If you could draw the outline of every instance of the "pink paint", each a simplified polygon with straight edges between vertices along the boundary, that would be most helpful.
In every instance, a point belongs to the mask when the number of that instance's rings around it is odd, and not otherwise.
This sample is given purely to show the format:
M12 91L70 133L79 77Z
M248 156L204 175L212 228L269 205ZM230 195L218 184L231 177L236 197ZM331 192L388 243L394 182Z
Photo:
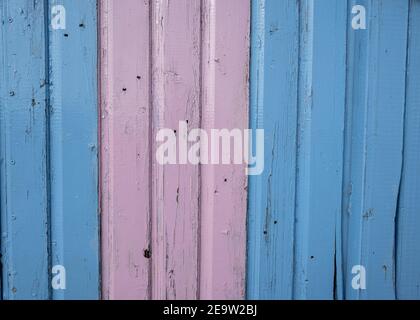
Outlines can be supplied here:
M244 299L245 291L246 222L246 197L247 179L244 165L211 165L202 167L201 218L201 258L200 297L204 299ZM241 0L204 0L203 64L203 104L202 127L208 131L213 128L243 129L248 128L248 91L250 2Z
M199 225L199 166L189 165L172 165L162 166L153 159L153 215L152 219L153 231L153 299L198 299L198 247ZM153 69L153 91L154 133L163 128L178 129L179 121L187 121L192 128L200 127L200 1L183 0L171 1L154 1L152 31Z
M246 220L246 178L244 165L200 165L183 164L162 166L155 159L156 148L155 137L160 128L178 129L179 121L188 121L188 129L201 128L209 131L213 128L243 129L248 127L248 77L250 0L244 0L152 0L148 1L128 0L121 1L101 0L101 6L102 152L101 158L102 190L103 295L109 299L244 299L245 275ZM151 256L147 258L144 253L149 247Z
M101 18L101 99L102 106L101 123L101 166L102 188L101 202L102 208L102 264L103 298L108 299L145 299L150 297L149 277L150 259L146 258L144 252L149 248L150 230L149 172L151 167L149 145L149 120L150 116L149 85L149 6L147 1L127 0L122 1L102 0L100 8Z

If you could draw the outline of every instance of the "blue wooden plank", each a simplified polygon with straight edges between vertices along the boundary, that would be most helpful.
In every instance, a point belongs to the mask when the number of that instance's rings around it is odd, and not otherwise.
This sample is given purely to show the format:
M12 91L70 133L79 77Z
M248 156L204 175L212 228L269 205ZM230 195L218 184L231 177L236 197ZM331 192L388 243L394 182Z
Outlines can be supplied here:
M46 165L47 152L46 141L46 95L45 32L44 18L45 10L44 1L14 0L3 0L0 4L1 15L0 66L1 77L0 112L1 192L1 246L3 269L3 299L45 299L49 298L48 281L48 219Z
M98 213L98 166L97 125L98 121L97 98L97 0L50 0L50 7L59 4L64 6L66 15L66 26L65 30L49 28L50 68L51 83L50 88L50 122L51 208L52 265L60 265L66 268L66 290L53 290L53 299L99 299L99 236Z
M321 2L313 1L301 1L300 15L301 40L299 84L298 151L296 218L294 288L294 299L334 299L335 263L337 242L336 235L336 227L340 224L341 204L343 138L345 99L346 26L347 2L330 0Z
M345 2L329 1L318 2L310 1L253 1L251 84L251 127L265 129L265 170L263 175L249 178L249 190L248 289L249 298L286 299L334 298L336 242L341 246L340 241L336 239L336 230L341 236L341 201L344 111L345 94L346 22L347 6Z
M397 221L397 250L396 255L397 259L396 278L396 295L398 299L420 299L420 207L420 1L410 0L410 9L408 43L408 50L406 93L405 128L403 173L401 182Z
M418 74L418 2L411 1L407 85L405 89L408 7L409 2L363 0L337 3L329 2L301 1L299 11L295 11L294 2L253 1L251 84L251 128L265 128L265 159L266 169L263 175L249 179L248 298L341 298L356 299L385 298L417 298L419 294L419 270L418 237L415 231L420 223L418 212L418 145L419 127L417 82ZM368 30L355 30L351 29L352 9L356 4L366 7ZM294 53L299 59L298 90L298 117L296 130L293 109L281 106L295 106L293 94L295 60L289 57ZM367 274L367 290L354 290L352 268L359 265L365 267ZM300 21L298 53L294 52L296 23L295 18L298 13ZM405 98L407 103L404 151L405 162L402 164ZM297 157L295 162L290 154ZM287 7L288 15L283 14ZM293 269L289 262L294 261Z
M346 83L346 110L344 164L343 168L342 225L342 237L343 241L342 250L342 269L344 276L342 290L346 291L351 284L352 271L353 265L360 265L360 260L358 263L348 266L348 256L350 252L357 252L357 248L360 243L355 241L349 242L350 237L360 237L360 229L356 227L351 229L349 227L352 210L360 210L359 206L361 202L351 203L353 192L353 185L362 185L363 175L363 159L355 150L363 150L364 136L364 123L363 119L365 112L362 107L366 104L366 99L365 80L367 77L367 45L369 32L366 30L360 30L356 31L350 27L353 16L348 14L347 63L348 69ZM367 7L368 0L358 2L354 1L349 1L349 6L352 7L357 4ZM342 296L346 296L345 291Z
M279 1L275 0L259 0L253 2L251 81L251 129L265 129L265 152L264 157L265 169L262 175L249 177L248 244L248 298L253 299L291 299L293 294L293 274L295 195L297 103L299 35L299 7L296 0Z
M395 299L395 220L402 165L403 131L407 34L408 1L386 0L382 1L357 1L365 6L368 14L366 30L349 30L348 78L347 105L346 160L344 186L345 219L343 221L344 238L343 248L346 248L343 257L345 277L345 298L350 299ZM366 270L366 289L354 289L352 285L352 267L362 265Z

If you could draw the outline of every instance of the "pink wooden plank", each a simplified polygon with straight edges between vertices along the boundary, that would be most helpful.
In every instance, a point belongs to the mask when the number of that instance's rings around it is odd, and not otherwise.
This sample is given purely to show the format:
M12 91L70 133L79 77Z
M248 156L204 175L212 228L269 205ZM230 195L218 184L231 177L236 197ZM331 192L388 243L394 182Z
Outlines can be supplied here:
M243 299L245 294L246 219L246 194L247 182L244 165L209 165L202 167L201 216L201 267L200 296L204 299ZM203 0L203 24L204 28L203 39L203 107L202 126L208 133L212 128L243 129L248 128L248 88L250 1L246 0Z
M188 164L168 165L163 166L154 161L153 180L153 299L198 299L198 266L199 204L199 166ZM180 121L188 121L188 128L200 128L200 1L182 0L173 1L165 0L155 0L153 8L152 41L153 59L153 92L154 132L155 138L159 129L169 128L174 130L177 137L182 134L178 129Z
M100 0L101 40L101 100L102 104L101 125L101 168L102 190L101 204L102 208L102 264L103 298L108 299L145 299L150 297L149 282L150 259L148 258L150 225L149 176L150 169L149 128L150 109L149 111L150 74L149 61L149 1L127 0L120 1L108 0Z
M109 299L157 299L244 298L245 263L246 179L244 165L198 165L179 163L175 165L161 165L156 160L156 151L160 144L154 139L161 128L170 128L180 135L179 121L188 121L188 129L205 128L209 134L212 128L241 129L247 128L248 116L249 0L178 0L122 1L101 0L101 16L102 146L102 194L103 296Z

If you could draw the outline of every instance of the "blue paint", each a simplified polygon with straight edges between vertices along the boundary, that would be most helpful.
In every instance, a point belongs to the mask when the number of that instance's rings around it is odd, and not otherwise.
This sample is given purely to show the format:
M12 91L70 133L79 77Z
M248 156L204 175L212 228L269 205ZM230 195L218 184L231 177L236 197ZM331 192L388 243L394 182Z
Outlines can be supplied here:
M345 89L346 27L347 4L342 1L301 1L301 35L299 107L298 130L298 152L296 218L295 255L295 268L294 299L334 299L334 282L336 230L341 210L341 194Z
M404 158L397 221L397 231L398 229L396 255L397 260L396 273L396 294L398 299L420 299L420 251L419 247L420 241L420 134L420 1L410 1L409 18L410 23L408 37L408 57L407 66L406 89L405 129L404 142Z
M2 24L1 28L0 65L1 78L0 85L0 145L1 219L2 285L3 299L98 299L100 295L98 180L98 137L97 30L97 0L34 1L30 0L12 0L0 2ZM64 5L66 12L66 30L54 30L50 25L50 15L52 6L57 4ZM62 265L66 272L66 290L55 290L51 284L54 275L51 271L54 265Z
M395 223L402 164L403 134L405 91L408 1L364 1L368 13L367 30L348 30L349 42L347 86L346 157L346 172L344 182L344 197L346 205L343 211L343 266L345 278L344 286L346 299L395 299ZM366 270L366 290L355 290L352 285L352 268L356 265L363 265Z
M97 0L68 0L56 1L52 0L49 7L60 3L66 8L66 30L49 30L50 74L51 84L49 88L50 96L50 170L51 186L51 243L52 265L63 265L66 271L66 290L52 290L54 299L98 299L100 290L99 285L99 237L98 182L98 116L97 55Z
M420 72L420 3L416 1L382 0L339 1L253 0L250 127L265 129L265 172L260 176L250 177L249 184L247 296L252 299L420 299L420 214L420 148L419 76ZM93 0L32 1L26 0L5 0L0 3L2 23L0 27L0 193L2 273L1 291L4 299L99 299L99 266L97 98L97 2ZM67 10L67 30L52 30L46 23L53 4L63 4ZM353 30L351 8L355 4L365 5L368 15L368 30ZM52 265L63 265L66 269L66 290L52 290L50 283ZM352 267L363 264L367 272L367 287L364 291L352 288Z
M420 298L420 239L416 231L420 228L419 202L419 121L419 24L420 6L418 1L379 0L319 1L308 0L296 1L253 0L251 63L251 128L265 128L265 173L249 179L247 296L253 299L368 299ZM367 14L367 30L353 30L351 9L356 4L365 6ZM354 290L352 268L358 265L365 266L367 274L366 290Z
M48 273L48 225L46 139L47 134L46 115L46 77L45 32L44 17L45 9L43 1L5 0L0 3L1 14L0 35L0 77L0 138L1 166L0 170L1 192L1 236L3 299L45 299L49 298Z
M265 170L261 176L252 176L249 180L248 253L248 277L247 281L248 297L252 299L291 299L293 294L294 205L295 199L297 98L299 25L298 6L295 0L279 1L261 1L253 1L252 29L251 94L251 129L265 129Z
M341 177L343 148L342 141L344 121L344 108L346 3L332 1L324 1L316 5L311 1L253 1L253 17L251 77L251 127L264 128L266 137L265 174L249 179L248 298L287 299L334 298L335 241L336 220L341 211ZM331 83L337 84L331 89Z

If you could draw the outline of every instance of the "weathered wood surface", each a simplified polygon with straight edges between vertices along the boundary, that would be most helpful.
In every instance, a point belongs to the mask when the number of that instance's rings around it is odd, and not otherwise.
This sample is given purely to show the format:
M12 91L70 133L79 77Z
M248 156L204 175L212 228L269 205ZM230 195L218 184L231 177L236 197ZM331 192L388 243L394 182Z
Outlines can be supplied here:
M1 217L2 291L4 299L99 299L99 240L98 171L97 46L96 0L65 0L59 2L66 10L66 25L64 30L52 28L52 9L59 1L19 0L1 0L0 5L0 91ZM51 284L53 266L63 266L66 272L65 289L56 290Z
M248 240L248 297L272 299L373 299L418 298L419 260L420 254L416 229L420 220L418 212L418 98L416 81L418 73L418 1L294 1L253 1L251 80L251 125L266 129L266 170L263 175L250 178ZM362 5L366 10L366 29L352 29L354 5ZM366 289L360 289L352 285L354 266L363 266L366 271Z
M245 165L195 165L181 160L175 165L160 165L156 159L157 144L156 137L160 129L169 128L178 136L184 133L178 129L180 121L188 121L188 129L236 128L245 129L248 124L248 78L250 1L227 1L216 0L194 1L187 0L173 1L163 0L141 1L127 0L118 2L105 0L101 2L101 29L102 121L101 130L102 140L101 175L102 179L103 289L104 297L110 299L186 299L209 298L243 298L245 293L246 193Z
M97 0L63 0L61 1L49 1L49 14L55 4L60 4L66 9L66 30L49 29L49 79L50 85L48 89L49 99L49 177L51 262L52 266L62 265L66 272L66 290L52 290L52 299L98 299L100 295L99 254L99 183L98 156L99 152L98 141L98 85L97 72L98 68L97 49Z
M47 174L47 158L48 148L46 140L47 132L47 112L46 67L48 63L45 49L46 37L44 16L46 8L42 1L12 0L1 2L1 38L0 42L1 102L0 130L1 138L1 237L3 299L45 299L49 297L48 214Z

